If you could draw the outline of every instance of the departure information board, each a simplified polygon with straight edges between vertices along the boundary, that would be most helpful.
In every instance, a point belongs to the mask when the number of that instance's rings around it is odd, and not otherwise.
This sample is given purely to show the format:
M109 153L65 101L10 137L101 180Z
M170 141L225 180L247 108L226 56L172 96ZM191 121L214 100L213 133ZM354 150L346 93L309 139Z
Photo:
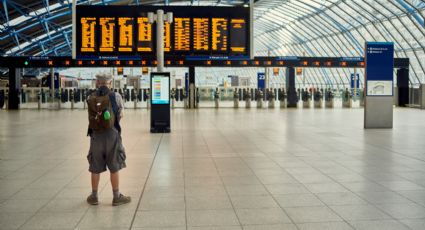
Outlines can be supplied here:
M101 39L99 51L102 52L113 52L115 49L115 18L111 17L103 17L99 18L99 24L101 28L100 39Z
M226 52L227 50L228 30L228 22L226 18L213 18L211 19L212 23L212 30L211 28L212 34L212 43L211 41L213 51L219 51Z
M230 39L231 37L230 44L230 48L232 53L245 53L247 48L246 43L246 35L245 37L246 31L246 20L244 19L231 19L230 32Z
M170 52L172 47L171 46L171 24L169 23L164 23L164 51L166 52Z
M155 12L160 8L166 12L173 12L174 19L172 23L164 23L164 50L166 55L177 56L200 56L211 55L248 57L250 52L249 41L249 7L226 7L184 6L113 6L77 5L77 58L109 58L155 56L156 46L156 23L150 24L147 17L148 12Z
M96 24L96 18L92 17L90 18L86 17L82 17L80 21L81 25L81 42L80 51L83 52L95 52L96 46L96 38L95 34L96 32L95 28Z
M133 23L134 19L133 18L125 17L121 17L123 18L118 18L119 32L119 46L118 51L123 52L132 52L133 50L133 27L134 29Z
M189 52L190 50L191 45L190 32L191 19L187 17L188 18L174 18L174 38L175 44L174 42L175 51L185 51Z
M193 28L194 32L193 39L193 48L195 52L198 51L208 51L209 49L209 19L207 18L193 18Z
M153 42L152 29L152 25L148 23L148 18L146 17L139 17L138 19L137 17L138 29L137 47L137 51L142 52L152 52L153 50Z

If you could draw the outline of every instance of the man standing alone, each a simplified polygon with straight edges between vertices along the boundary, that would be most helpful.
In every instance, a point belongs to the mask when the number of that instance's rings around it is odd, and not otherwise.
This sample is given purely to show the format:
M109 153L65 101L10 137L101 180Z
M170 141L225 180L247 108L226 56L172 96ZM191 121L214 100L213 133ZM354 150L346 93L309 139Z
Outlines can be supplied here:
M123 115L122 111L124 107L121 95L110 91L112 79L112 74L98 74L96 77L96 84L97 88L95 92L90 95L87 100L89 121L88 136L90 136L90 149L87 157L89 164L89 170L91 174L92 193L87 197L87 202L92 205L98 205L98 188L100 177L100 173L105 172L107 167L110 172L110 179L113 191L113 196L112 205L115 206L128 203L132 200L129 196L125 196L119 192L119 170L126 167L125 161L126 157L121 137L121 129L119 123Z

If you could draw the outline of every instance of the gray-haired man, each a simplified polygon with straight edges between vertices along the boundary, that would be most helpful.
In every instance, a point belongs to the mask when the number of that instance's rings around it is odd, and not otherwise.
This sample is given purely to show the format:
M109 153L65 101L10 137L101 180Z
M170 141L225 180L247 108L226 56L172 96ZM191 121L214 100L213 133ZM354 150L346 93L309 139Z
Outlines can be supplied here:
M121 137L121 130L119 122L123 115L123 101L121 95L110 91L112 79L112 75L108 74L98 74L96 77L97 90L88 97L87 101L88 105L89 123L88 135L90 136L90 149L87 158L89 162L89 170L91 174L92 193L87 197L87 202L92 205L98 205L98 186L100 178L100 173L104 172L108 168L110 172L110 178L113 191L113 199L112 204L115 206L131 202L131 197L122 195L119 191L119 170L126 167L125 161L126 157Z

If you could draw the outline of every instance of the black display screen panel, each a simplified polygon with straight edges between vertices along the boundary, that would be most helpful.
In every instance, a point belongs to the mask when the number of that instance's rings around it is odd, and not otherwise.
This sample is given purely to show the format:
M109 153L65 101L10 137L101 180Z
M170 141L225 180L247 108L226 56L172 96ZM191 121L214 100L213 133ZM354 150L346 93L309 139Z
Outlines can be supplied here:
M161 9L165 12L173 12L173 23L164 23L164 47L165 55L172 56L222 55L233 56L249 56L250 49L249 44L249 7L217 7L195 6L110 6L78 5L77 10L77 58L122 57L130 57L155 56L156 48L156 24L149 24L147 14Z

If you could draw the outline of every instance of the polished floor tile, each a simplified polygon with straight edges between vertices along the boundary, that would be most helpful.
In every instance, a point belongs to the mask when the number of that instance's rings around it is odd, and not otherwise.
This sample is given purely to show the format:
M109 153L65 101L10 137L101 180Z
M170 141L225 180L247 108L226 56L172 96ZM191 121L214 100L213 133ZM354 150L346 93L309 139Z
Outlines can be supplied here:
M91 191L87 160L89 140L85 135L87 124L87 110L40 111L32 110L0 111L0 225L0 229L85 229L194 230L222 230L339 229L425 229L425 134L424 111L412 109L394 109L394 128L387 130L363 130L363 109L330 109L264 109L238 110L228 109L172 110L172 132L168 134L149 134L149 110L127 110L122 123L123 131L122 136L127 155L127 168L120 172L120 191L132 197L132 203L118 207L112 206L112 192L108 174L102 175L99 186L99 206L89 206L85 200Z

